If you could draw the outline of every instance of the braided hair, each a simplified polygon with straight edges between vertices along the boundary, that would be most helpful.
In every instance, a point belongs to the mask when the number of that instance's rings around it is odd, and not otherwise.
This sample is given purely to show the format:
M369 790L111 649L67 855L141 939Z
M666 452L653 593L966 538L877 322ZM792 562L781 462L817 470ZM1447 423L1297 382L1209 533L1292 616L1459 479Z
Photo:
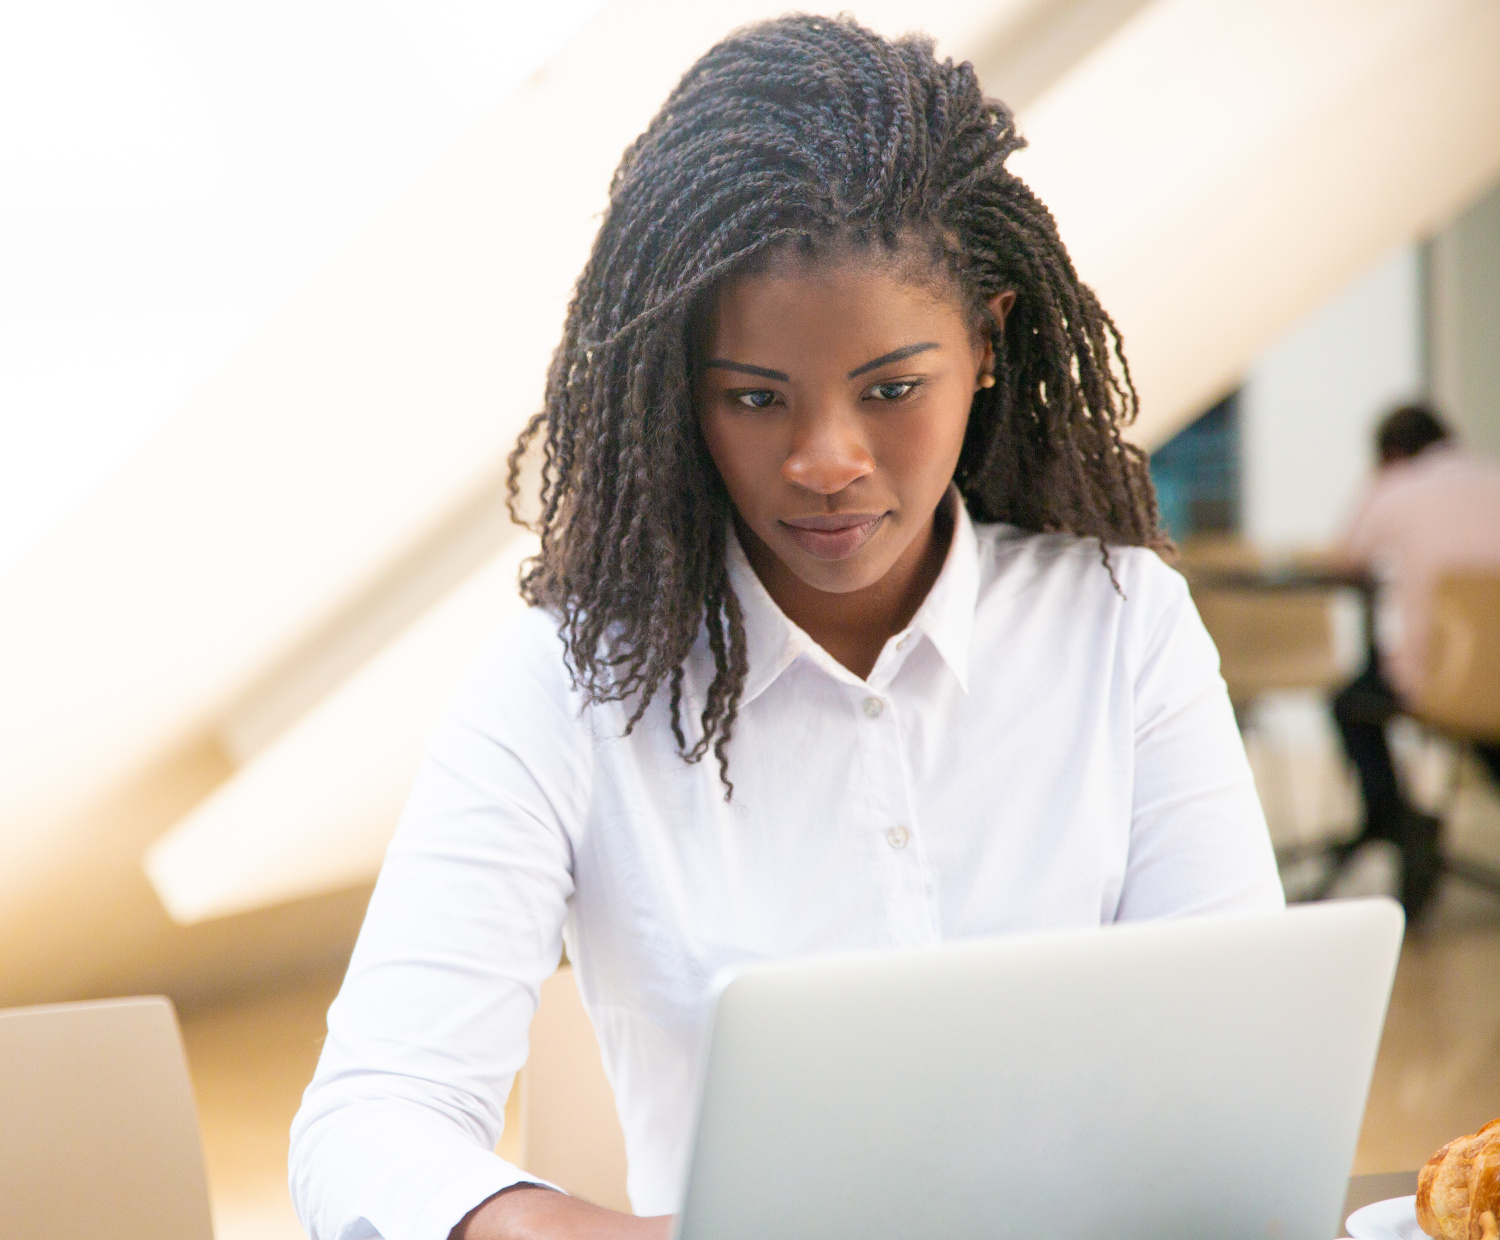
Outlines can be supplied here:
M1005 104L984 97L971 64L937 60L928 37L883 38L848 19L797 15L747 26L722 41L691 67L642 135L627 149L611 182L609 207L575 290L548 377L544 409L529 421L510 456L509 499L516 515L523 461L540 440L539 553L521 576L523 597L558 614L569 671L588 702L630 702L629 731L665 684L674 736L688 763L714 752L729 796L727 752L748 667L743 614L728 577L725 551L732 506L700 433L693 402L694 356L705 310L724 283L786 255L863 250L874 256L932 256L995 352L997 383L975 393L955 480L973 518L1096 538L1108 570L1107 544L1165 546L1144 454L1120 436L1138 406L1117 329L1073 268L1049 211L1004 164L1024 143ZM715 666L691 744L683 722L683 664L702 632ZM1006 289L1018 295L1000 330L985 305Z

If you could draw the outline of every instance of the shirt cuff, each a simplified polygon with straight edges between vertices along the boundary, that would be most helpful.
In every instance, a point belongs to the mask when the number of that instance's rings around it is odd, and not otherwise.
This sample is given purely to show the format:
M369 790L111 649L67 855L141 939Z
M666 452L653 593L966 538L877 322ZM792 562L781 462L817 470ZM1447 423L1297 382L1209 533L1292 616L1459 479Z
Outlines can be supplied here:
M416 1222L412 1240L446 1240L455 1226L471 1211L497 1193L520 1184L528 1184L561 1192L556 1186L524 1172L492 1154L476 1149L472 1154L458 1159L461 1163L451 1178L425 1204Z

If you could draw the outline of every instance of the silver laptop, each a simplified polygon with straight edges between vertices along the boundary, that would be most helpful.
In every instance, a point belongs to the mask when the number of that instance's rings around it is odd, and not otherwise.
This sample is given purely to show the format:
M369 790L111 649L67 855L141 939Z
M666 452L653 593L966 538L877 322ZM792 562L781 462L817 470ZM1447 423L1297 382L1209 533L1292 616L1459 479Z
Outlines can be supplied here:
M196 1113L180 1034L171 1004L161 997L0 1010L0 1236L7 1240L78 1240L83 1237L107 1237L111 1240L212 1240L212 1225Z
M1402 936L1401 907L1383 899L1304 906L1268 917L1206 918L968 942L924 951L822 959L755 967L728 983L716 1008L679 1240L1326 1240L1338 1233L1343 1200Z

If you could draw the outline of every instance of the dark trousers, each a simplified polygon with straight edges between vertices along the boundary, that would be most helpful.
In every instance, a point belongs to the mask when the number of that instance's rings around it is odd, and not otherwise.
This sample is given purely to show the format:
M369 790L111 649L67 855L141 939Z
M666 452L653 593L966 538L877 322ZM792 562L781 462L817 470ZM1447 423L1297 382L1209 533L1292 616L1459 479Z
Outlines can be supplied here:
M1406 710L1395 692L1383 676L1373 658L1364 671L1333 698L1333 710L1347 753L1357 769L1366 811L1365 836L1401 841L1401 821L1408 807L1400 788L1385 733L1385 724ZM1475 744L1475 749L1496 780L1500 782L1500 744Z

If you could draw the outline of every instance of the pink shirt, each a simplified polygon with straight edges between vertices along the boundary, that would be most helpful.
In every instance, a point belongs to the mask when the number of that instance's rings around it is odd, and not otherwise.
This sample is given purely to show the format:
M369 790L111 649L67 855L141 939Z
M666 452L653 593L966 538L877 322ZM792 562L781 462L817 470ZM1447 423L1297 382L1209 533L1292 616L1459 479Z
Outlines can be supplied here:
M1452 568L1500 568L1500 462L1472 458L1453 446L1439 442L1409 460L1382 468L1339 547L1340 559L1371 568L1382 582L1382 613L1377 635L1385 674L1401 694L1411 699L1419 693L1424 675L1432 596L1439 578Z

